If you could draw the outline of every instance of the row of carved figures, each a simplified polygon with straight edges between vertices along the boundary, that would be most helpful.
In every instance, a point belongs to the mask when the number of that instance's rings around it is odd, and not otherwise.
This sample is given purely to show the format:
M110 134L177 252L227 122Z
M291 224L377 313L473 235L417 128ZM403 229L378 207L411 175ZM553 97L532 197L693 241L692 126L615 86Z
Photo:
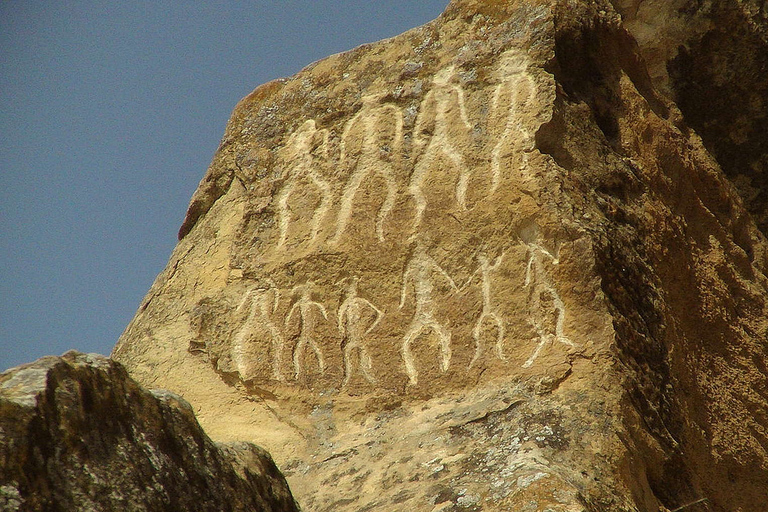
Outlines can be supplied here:
M414 146L418 154L405 192L413 199L415 212L411 228L413 232L419 227L428 204L424 187L430 171L437 159L443 159L453 167L458 176L455 186L455 200L459 210L468 210L467 194L472 172L459 148L467 145L473 131L465 104L465 92L458 83L456 67L451 66L436 72L431 88L422 101L414 130ZM348 147L355 141L359 141L361 149L343 190L331 245L339 242L351 218L355 196L366 181L378 177L384 182L385 196L376 217L375 230L379 242L385 242L385 222L395 204L398 188L393 165L389 158L381 155L399 154L402 148L404 119L402 110L394 104L381 103L382 95L363 96L361 109L345 124L340 143L340 168L349 162ZM516 50L510 50L501 56L498 71L498 84L495 89L491 106L492 119L498 119L497 141L491 153L491 175L488 196L492 195L500 185L502 176L502 161L511 146L522 150L524 168L527 164L527 154L532 148L532 137L518 115L534 101L536 89L534 81L527 72L527 56ZM283 186L277 195L278 250L286 244L293 219L290 201L299 186L312 186L320 198L310 222L310 241L315 242L333 201L331 186L316 166L313 148L321 140L319 152L327 160L329 131L318 129L314 120L307 120L289 137L283 154L290 167ZM425 130L425 125L434 123L431 130Z
M440 353L439 363L441 372L447 371L451 361L451 332L438 318L433 299L433 290L437 280L442 279L457 293L477 280L482 294L482 308L472 331L476 349L468 368L474 367L483 352L482 335L484 326L489 324L495 328L496 336L494 347L495 355L502 361L507 360L504 351L505 322L492 293L493 274L502 263L503 253L492 261L483 253L477 255L478 267L462 287L428 254L421 243L417 244L404 272L398 309L402 309L410 297L414 304L414 314L403 336L400 351L410 385L418 384L418 374L411 347L418 337L432 333L439 341ZM524 286L529 289L528 298L531 320L539 338L536 348L522 365L525 369L533 364L545 344L549 341L575 346L564 333L565 306L546 272L545 259L557 264L557 257L536 242L527 243L528 255ZM336 314L343 355L344 371L344 386L348 385L356 369L371 383L376 383L372 359L368 351L369 336L386 314L370 301L358 295L358 278L347 278L344 298ZM233 338L233 356L238 369L248 368L248 344L253 341L257 326L269 334L272 350L273 379L285 382L283 355L286 337L274 319L280 299L280 290L270 281L270 287L248 291L237 309L249 308L247 319ZM298 319L299 328L292 354L293 378L298 379L302 373L301 359L309 349L314 353L321 374L326 370L325 358L315 338L317 323L321 318L328 322L328 313L325 306L311 298L311 282L293 288L298 297L289 309L282 323L286 328ZM554 311L545 311L541 301L544 294L551 298ZM353 360L356 352L357 365ZM552 326L552 312L555 318Z

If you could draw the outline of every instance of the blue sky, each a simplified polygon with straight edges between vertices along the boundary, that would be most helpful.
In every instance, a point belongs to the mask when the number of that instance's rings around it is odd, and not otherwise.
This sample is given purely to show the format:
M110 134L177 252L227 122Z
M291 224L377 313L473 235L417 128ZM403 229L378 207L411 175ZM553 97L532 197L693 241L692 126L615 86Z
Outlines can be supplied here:
M71 348L108 354L172 251L189 200L211 159L235 103L261 83L294 73L319 58L400 33L436 18L449 0L413 0L349 1L331 0L227 2L138 1L58 2L7 0L0 3L0 337L0 370L50 354L60 354Z

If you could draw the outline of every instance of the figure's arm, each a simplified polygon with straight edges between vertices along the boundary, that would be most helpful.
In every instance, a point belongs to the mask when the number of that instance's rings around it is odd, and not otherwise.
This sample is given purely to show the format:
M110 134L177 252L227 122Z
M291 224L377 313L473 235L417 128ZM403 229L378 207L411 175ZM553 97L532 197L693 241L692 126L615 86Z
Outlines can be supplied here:
M325 308L321 303L315 302L314 303L318 308L325 319L328 320L328 317L327 312Z
M490 268L491 271L496 271L499 267L503 258L504 254L503 253L497 257L494 261Z
M347 122L342 133L340 144L340 159L339 161L342 166L346 159L346 142L348 138L350 133L357 122L362 112L365 107L362 107L360 111Z
M365 333L366 335L375 328L382 318L384 313L376 307L369 301L365 299L361 299L372 309L373 309L376 315L376 319L368 328Z
M475 277L481 269L479 266L469 277L466 281L460 288L462 290L466 289L471 283Z
M285 320L284 322L286 327L287 327L291 320L293 314L299 304L298 302L297 302L293 304L293 305L286 316Z
M443 269L439 265L435 264L436 268L440 273L440 274L444 276L451 286L456 292L460 291L452 277Z
M412 273L410 268L407 268L403 276L403 285L402 285L400 302L398 308L398 309L402 309L405 303L410 274Z
M399 155L400 150L402 145L403 137L403 128L404 122L402 112L399 108L394 106L390 106L389 109L393 111L393 114L395 118L395 129L394 142L392 147L393 155Z
M425 123L426 112L431 103L433 103L434 91L430 90L426 95L420 106L419 113L417 117L413 132L414 145L419 148L426 144L427 140L422 138L421 135L422 128Z
M526 287L530 284L531 280L532 267L534 262L535 256L535 252L533 249L529 248L526 254L530 254L527 265L526 270L526 276L524 285Z
M454 86L458 96L458 102L459 106L460 116L467 129L472 130L473 128L468 118L465 102L465 95L463 90L458 86Z
M253 290L249 290L243 297L236 310L237 311L239 311L244 307L248 300L253 294Z
M339 332L343 335L345 331L346 323L346 313L349 308L349 301L345 300L340 307L337 313L337 320L338 328Z

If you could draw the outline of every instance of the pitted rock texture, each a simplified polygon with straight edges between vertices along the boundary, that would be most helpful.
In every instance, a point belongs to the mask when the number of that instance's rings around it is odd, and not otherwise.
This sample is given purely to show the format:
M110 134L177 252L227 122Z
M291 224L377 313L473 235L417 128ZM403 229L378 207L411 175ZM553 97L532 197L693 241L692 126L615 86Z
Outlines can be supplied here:
M661 1L614 0L614 4L623 17L626 26L637 39L640 50L647 61L655 84L678 104L688 125L696 130L727 176L732 180L748 209L764 234L768 233L768 4L761 0L717 0L705 2L683 0Z
M298 512L285 480L267 452L255 445L244 442L216 445L201 430L188 403L168 391L147 391L131 380L121 365L99 355L69 352L60 357L46 357L0 374L0 508L4 511L176 511L181 510Z
M306 510L505 510L558 511L759 510L768 506L768 300L768 244L710 151L648 69L637 43L609 2L456 0L438 20L394 38L320 60L293 77L261 86L237 105L211 167L193 197L169 266L158 278L112 354L143 384L169 388L191 401L208 433L220 440L246 439L266 445L283 467Z

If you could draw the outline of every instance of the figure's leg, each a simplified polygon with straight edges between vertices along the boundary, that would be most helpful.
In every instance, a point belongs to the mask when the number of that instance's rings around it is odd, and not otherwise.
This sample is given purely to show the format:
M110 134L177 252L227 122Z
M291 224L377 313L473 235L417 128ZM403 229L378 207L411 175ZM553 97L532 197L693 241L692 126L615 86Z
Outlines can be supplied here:
M343 355L344 362L345 376L344 380L343 387L347 387L351 378L352 372L352 368L351 353L354 345L348 342L344 348Z
M288 201L293 189L292 183L288 183L280 193L278 199L278 224L280 232L280 237L277 246L279 248L283 246L286 242L288 229L290 221L290 211L288 207Z
M529 368L537 358L541 350L546 342L548 337L542 337L539 342L534 352L522 366L524 368Z
M494 312L489 315L495 323L497 327L497 333L496 352L499 359L503 361L506 361L503 351L503 347L505 332L505 328L503 320L500 316Z
M300 376L301 372L300 356L306 342L303 336L300 335L297 342L296 346L294 348L293 355L294 377L297 381Z
M351 214L353 205L354 198L368 172L364 171L360 171L358 166L351 176L342 196L337 222L335 234L331 243L338 243L342 235L345 230Z
M321 199L320 205L318 206L313 215L312 220L311 243L315 243L322 221L330 207L331 199L331 189L329 184L314 174L312 174L312 181L320 191Z
M413 356L410 347L412 343L420 334L424 328L424 324L413 322L404 337L404 341L401 350L404 363L406 368L406 372L409 378L409 385L416 385L418 381L418 373L415 367Z
M381 242L385 242L384 233L384 221L394 206L396 199L396 192L397 188L395 180L391 173L381 171L379 174L383 177L386 182L387 190L387 196L378 214L376 225L376 230L378 238Z
M564 331L565 306L562 300L555 290L550 286L550 292L552 295L554 300L555 308L557 314L555 330L557 340L562 343L575 348L575 345L569 338L565 336Z
M471 368L479 358L481 354L481 336L483 320L487 314L484 311L480 316L473 329L472 334L475 341L475 352L473 357L468 367Z
M361 346L359 349L360 366L364 376L370 383L375 384L377 379L371 374L372 364L372 360L365 348Z
M459 205L462 210L467 210L466 197L470 175L469 171L464 164L463 158L458 153L455 149L451 147L450 150L446 148L444 150L445 153L453 163L459 174L456 190L456 198Z
M420 225L427 203L422 187L426 172L434 158L432 146L431 143L425 153L417 163L412 174L409 186L408 191L413 197L415 205L415 215L412 227L414 231Z
M268 323L267 326L271 336L273 355L273 376L275 380L282 382L284 381L284 377L282 373L282 355L284 344L282 337L275 327L272 323Z
M542 289L538 282L533 282L532 289L529 300L529 306L531 310L531 321L535 328L539 338L539 342L534 352L523 365L524 369L531 366L546 342L549 336L542 324L542 319L545 315L541 302Z
M325 370L325 365L322 353L317 345L311 337L308 340L310 346L315 354L318 361L320 371L321 375Z
M449 330L442 325L435 321L432 321L430 325L435 331L438 334L440 346L440 367L442 372L448 371L452 354L450 343L451 339L451 334Z

